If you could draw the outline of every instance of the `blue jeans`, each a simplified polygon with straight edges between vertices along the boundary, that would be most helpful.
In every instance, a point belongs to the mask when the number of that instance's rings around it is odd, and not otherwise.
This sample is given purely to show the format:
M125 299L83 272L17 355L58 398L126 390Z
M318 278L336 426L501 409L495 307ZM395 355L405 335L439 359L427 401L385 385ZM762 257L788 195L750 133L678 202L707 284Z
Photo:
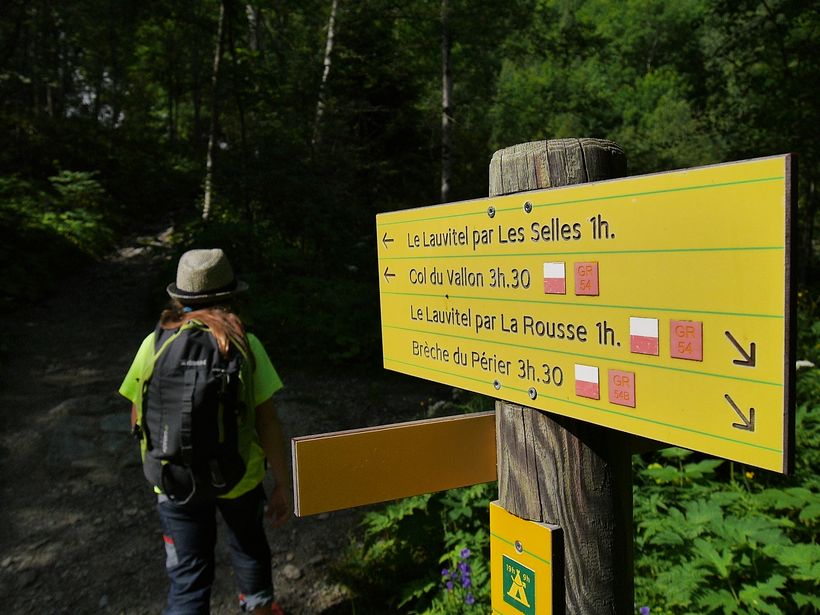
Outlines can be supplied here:
M232 565L240 594L240 606L246 611L271 603L273 599L271 556L264 530L263 519L265 496L261 485L236 499L217 499L211 502L181 505L175 504L159 495L157 507L161 521L166 552L166 570L171 583L164 615L207 615L210 610L211 588L214 576L214 550L217 534L216 509L220 512L226 525Z

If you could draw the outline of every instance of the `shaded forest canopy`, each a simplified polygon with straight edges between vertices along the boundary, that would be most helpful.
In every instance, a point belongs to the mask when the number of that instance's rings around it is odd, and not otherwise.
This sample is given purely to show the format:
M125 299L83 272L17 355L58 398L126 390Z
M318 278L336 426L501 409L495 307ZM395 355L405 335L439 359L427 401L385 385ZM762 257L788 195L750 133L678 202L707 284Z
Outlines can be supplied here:
M799 215L795 264L802 285L817 279L815 245L820 154L815 128L820 125L820 2L813 0L512 0L501 4L490 0L193 0L187 3L150 0L7 0L0 5L0 127L6 143L0 154L0 310L36 299L75 256L101 257L125 234L174 222L179 247L222 245L255 290L250 308L260 333L280 355L340 359L378 355L378 308L374 220L376 212L434 204L441 200L442 142L452 162L448 200L487 195L487 165L495 149L530 140L580 136L610 138L625 148L630 175L791 152L799 155ZM443 73L452 77L450 99L443 98ZM201 219L206 192L212 193L208 220Z

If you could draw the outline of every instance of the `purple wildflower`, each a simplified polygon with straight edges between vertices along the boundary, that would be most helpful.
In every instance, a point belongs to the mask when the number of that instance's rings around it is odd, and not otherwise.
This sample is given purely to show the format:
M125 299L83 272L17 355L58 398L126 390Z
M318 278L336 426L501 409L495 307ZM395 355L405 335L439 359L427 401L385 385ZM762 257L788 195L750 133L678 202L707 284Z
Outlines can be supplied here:
M461 560L462 559L466 559L470 557L471 553L470 549L468 548L464 548L460 553Z
M445 586L446 586L447 591L452 591L454 585L452 581L448 581Z
M650 615L650 607L646 606L644 606L639 609L639 611L640 615Z
M460 572L461 572L462 576L471 574L471 567L465 562L461 562L458 567Z
M472 593L467 593L467 594L464 600L465 604L469 605L473 605L475 603L475 599Z
M446 577L450 575L450 573L449 569L445 568L443 570L442 568L441 575L442 577Z
M462 587L467 588L473 587L472 586L472 582L470 578L471 577L464 577L462 580Z

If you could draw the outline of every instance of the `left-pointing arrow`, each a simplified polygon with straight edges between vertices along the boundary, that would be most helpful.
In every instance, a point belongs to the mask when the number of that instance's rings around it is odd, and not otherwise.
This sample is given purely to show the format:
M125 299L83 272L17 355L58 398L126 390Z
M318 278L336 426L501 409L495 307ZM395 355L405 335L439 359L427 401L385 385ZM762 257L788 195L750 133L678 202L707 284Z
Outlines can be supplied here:
M737 429L754 432L755 428L755 409L750 407L748 419L728 394L726 394L724 396L726 400L735 411L743 423L733 423L732 426Z
M395 277L397 275L389 272L389 268L390 267L386 268L384 274L385 280L389 283L391 277Z
M386 250L389 246L388 247L388 243L391 243L395 240L389 237L385 231L382 240Z

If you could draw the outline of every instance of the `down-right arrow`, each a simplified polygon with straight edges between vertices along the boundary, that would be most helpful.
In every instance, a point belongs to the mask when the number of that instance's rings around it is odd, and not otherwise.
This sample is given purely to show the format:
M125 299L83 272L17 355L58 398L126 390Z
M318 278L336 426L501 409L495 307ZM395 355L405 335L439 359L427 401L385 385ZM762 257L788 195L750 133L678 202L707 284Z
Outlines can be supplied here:
M756 344L753 342L750 343L750 348L748 352L746 350L734 337L729 331L725 331L725 335L734 346L742 355L742 359L737 359L733 360L733 364L743 366L754 367L756 363Z
M733 423L732 426L737 429L754 432L755 428L755 409L750 407L748 419L728 394L723 395L727 401L735 411L743 423Z

